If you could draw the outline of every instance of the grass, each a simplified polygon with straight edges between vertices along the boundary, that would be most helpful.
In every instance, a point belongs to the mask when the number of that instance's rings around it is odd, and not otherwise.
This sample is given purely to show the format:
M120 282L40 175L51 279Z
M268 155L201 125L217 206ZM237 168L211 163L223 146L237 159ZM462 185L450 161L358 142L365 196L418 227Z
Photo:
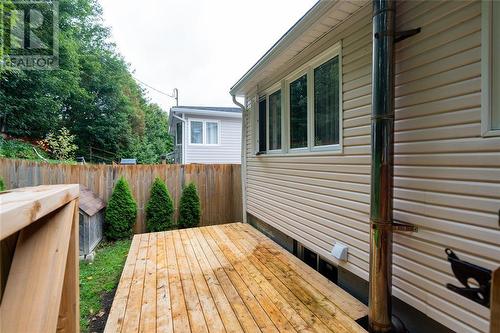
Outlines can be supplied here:
M80 262L80 326L82 332L88 332L89 318L99 312L101 308L101 294L109 292L116 288L131 244L130 239L102 244L97 250L95 258L93 262Z
M41 160L36 154L33 149L34 145L23 141L14 139L12 140L6 140L0 137L0 157L13 158L25 159L34 160ZM41 149L36 147L38 152L45 158L47 159L49 158L48 154Z
M31 143L16 139L7 140L0 136L0 158L24 159L28 160L39 161L45 161L49 163L55 163L76 164L76 161L63 161L51 159L47 153L39 147ZM38 152L43 158L43 159L38 156L33 149L34 147Z

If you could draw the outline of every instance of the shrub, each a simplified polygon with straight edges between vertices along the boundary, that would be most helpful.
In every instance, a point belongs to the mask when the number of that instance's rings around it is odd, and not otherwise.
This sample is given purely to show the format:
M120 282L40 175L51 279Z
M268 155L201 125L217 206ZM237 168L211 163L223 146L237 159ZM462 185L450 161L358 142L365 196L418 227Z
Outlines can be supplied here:
M137 207L127 182L122 176L116 184L111 197L108 203L105 214L105 234L108 239L113 240L121 239L129 237L132 235L132 228L136 221Z
M199 225L201 212L200 201L196 187L194 183L190 183L183 189L180 201L179 212L179 228L185 228L194 227Z
M174 209L172 200L170 194L166 185L160 178L156 178L151 188L151 195L146 207L146 228L148 232L156 232L170 229L173 225L173 217Z
M5 191L6 189L6 187L4 181L2 177L0 177L0 192Z
M39 142L41 146L50 151L53 157L59 160L74 160L74 155L78 147L74 143L75 139L75 135L72 135L69 130L64 127L58 131L58 135L51 132L47 135L45 139Z

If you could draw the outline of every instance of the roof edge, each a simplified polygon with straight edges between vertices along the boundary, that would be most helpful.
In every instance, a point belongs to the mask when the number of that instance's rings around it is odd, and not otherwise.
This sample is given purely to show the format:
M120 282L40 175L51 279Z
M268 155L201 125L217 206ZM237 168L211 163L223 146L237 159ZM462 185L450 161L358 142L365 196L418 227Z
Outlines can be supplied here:
M318 19L330 8L334 6L339 0L331 1L319 0L316 4L307 11L283 36L258 60L234 85L230 89L230 95L241 96L241 92L240 91L243 85L248 81L266 64L278 53L282 51L301 34Z

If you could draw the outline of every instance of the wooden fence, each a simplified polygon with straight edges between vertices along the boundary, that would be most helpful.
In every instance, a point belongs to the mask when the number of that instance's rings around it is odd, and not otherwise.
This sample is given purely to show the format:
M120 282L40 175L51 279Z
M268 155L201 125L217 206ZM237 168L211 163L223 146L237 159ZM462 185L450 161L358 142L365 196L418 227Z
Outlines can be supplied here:
M78 206L79 186L75 185L42 186L18 189L0 193L0 248L1 276L0 293L1 300L0 313L0 332L29 332L61 332L74 333L79 332L79 285Z
M0 159L0 173L9 189L30 186L56 184L68 184L77 183L86 186L107 202L112 192L115 182L123 175L129 183L138 207L138 213L137 222L134 228L135 233L145 232L144 213L145 206L149 197L150 189L155 177L159 177L165 181L173 198L174 204L177 209L183 185L191 181L197 185L200 196L202 211L201 226L242 221L242 202L240 165L224 164L155 165L139 165L133 166L111 165L87 165L50 164L23 160Z

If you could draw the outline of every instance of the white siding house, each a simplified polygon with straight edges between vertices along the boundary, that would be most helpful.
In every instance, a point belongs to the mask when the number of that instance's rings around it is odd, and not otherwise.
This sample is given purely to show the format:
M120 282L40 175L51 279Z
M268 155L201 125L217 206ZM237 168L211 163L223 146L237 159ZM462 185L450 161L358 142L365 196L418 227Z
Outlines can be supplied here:
M191 163L214 164L222 163L237 164L241 163L241 145L242 117L240 108L222 107L212 107L180 106L171 108L170 113L170 132L174 139L174 159L175 163L187 164Z
M447 289L446 283L460 285L454 276L444 250L451 247L462 259L491 270L500 267L500 98L500 43L500 2L462 1L397 1L396 31L421 28L421 32L396 44L395 65L394 220L418 226L418 232L394 233L392 295L443 328L459 332L489 332L490 309ZM320 1L265 54L231 89L231 94L244 98L249 111L244 116L244 200L247 216L279 231L338 268L366 281L369 277L370 194L372 70L372 6L370 1L333 1ZM323 64L338 76L331 87L338 87L337 108L328 129L322 128L322 102L316 99ZM337 242L347 245L349 250L348 261L339 261L331 255L332 246Z

